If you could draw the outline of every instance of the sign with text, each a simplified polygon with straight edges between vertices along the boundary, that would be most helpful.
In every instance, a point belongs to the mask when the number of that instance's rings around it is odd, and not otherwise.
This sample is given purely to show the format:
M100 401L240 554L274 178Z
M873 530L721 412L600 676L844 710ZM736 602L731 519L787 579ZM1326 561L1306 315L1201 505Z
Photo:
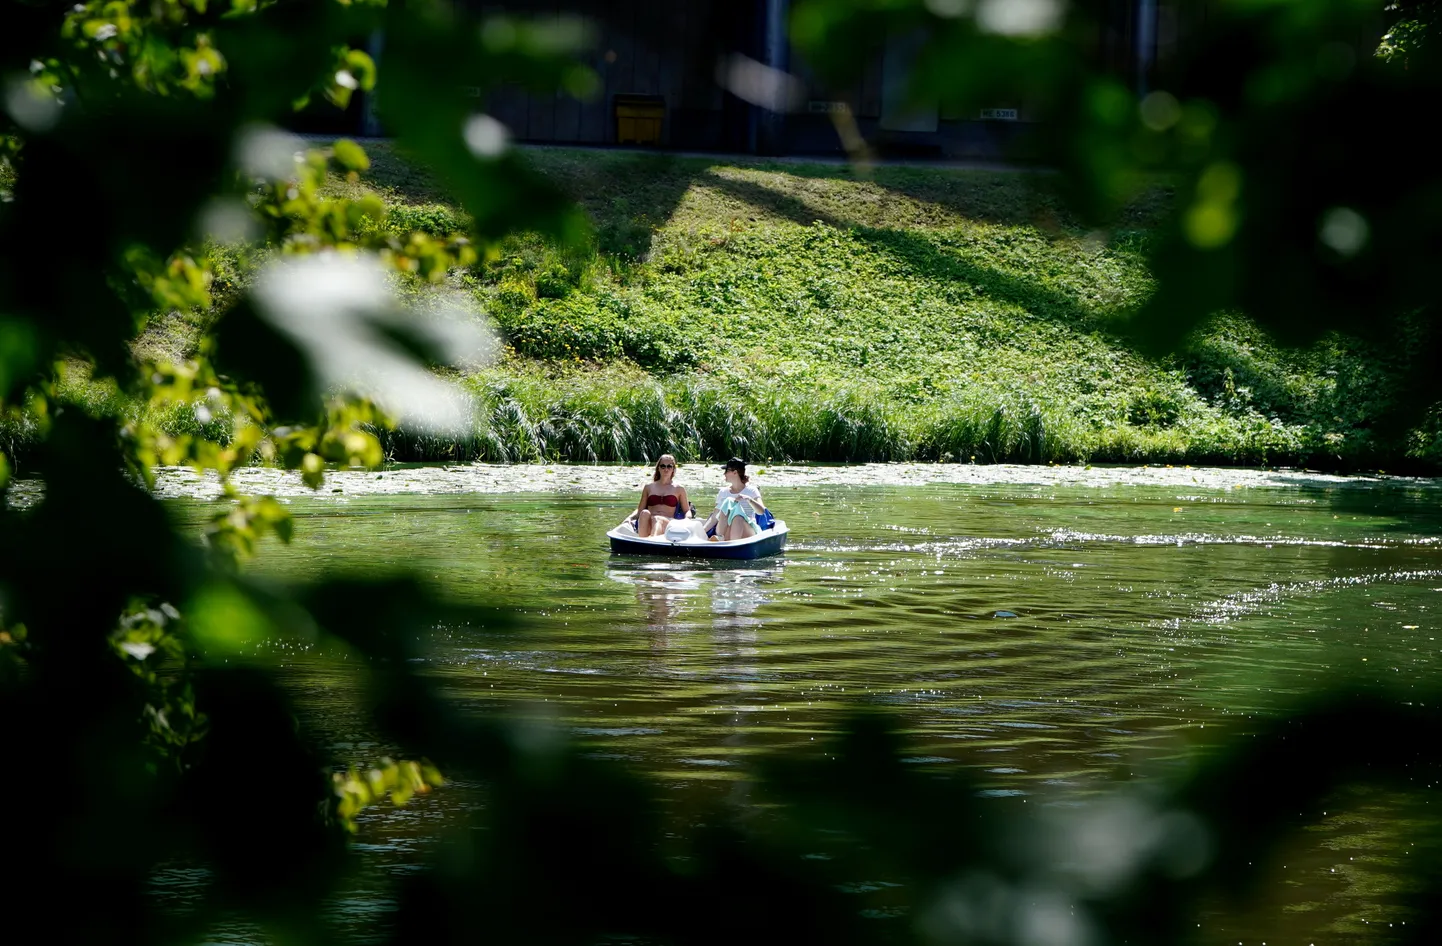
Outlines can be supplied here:
M1014 108L986 108L980 110L980 120L1018 121L1018 110Z

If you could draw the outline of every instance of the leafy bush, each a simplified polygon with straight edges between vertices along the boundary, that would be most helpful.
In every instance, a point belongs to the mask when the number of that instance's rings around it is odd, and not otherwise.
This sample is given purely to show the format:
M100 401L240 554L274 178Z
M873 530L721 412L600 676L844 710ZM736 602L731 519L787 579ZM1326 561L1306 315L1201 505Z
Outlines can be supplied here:
M635 313L624 300L611 299L599 304L593 299L574 297L566 299L543 299L526 308L504 308L497 312L497 321L510 345L519 353L532 358L573 361L595 361L625 357L644 367L655 369L677 369L694 363L695 356L673 322L647 312Z
M525 309L535 301L537 296L534 286L522 280L513 277L500 284L492 296L493 300L501 310L512 311Z
M1148 427L1168 427L1174 425L1181 416L1184 408L1184 401L1180 392L1146 388L1136 393L1130 400L1127 407L1127 421L1133 425Z
M574 287L574 281L571 273L563 266L553 263L535 275L535 291L538 298L549 299L563 299Z
M385 220L385 229L398 233L422 232L435 237L446 237L459 233L468 233L471 223L469 216L449 206L442 204L413 205L393 204L388 207Z

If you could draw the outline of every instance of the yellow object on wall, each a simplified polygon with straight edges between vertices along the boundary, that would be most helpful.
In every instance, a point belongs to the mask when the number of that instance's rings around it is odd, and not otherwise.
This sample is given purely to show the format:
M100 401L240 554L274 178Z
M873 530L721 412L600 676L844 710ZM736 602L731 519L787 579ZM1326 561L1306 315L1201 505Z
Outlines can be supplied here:
M665 100L662 96L631 94L618 94L614 99L617 144L632 143L644 145L660 145L662 141L662 127L666 110Z

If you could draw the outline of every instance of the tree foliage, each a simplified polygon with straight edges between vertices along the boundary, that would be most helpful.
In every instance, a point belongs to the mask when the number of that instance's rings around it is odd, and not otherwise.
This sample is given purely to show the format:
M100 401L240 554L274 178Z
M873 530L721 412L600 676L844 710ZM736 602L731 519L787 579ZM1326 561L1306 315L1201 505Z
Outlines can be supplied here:
M1421 50L1424 45L1435 41L1435 32L1441 22L1439 15L1440 11L1436 0L1396 0L1385 8L1388 25L1379 45L1377 55L1387 61L1400 60L1404 67L1409 63L1411 54Z
M367 337L375 349L433 361L443 346L357 279L438 279L476 259L491 239L519 227L565 235L580 225L573 209L525 167L467 90L506 81L584 91L593 79L569 55L583 35L566 23L470 19L446 3L93 1L77 5L25 0L8 8L0 50L7 160L0 230L0 411L25 406L40 441L26 476L43 482L43 499L23 510L8 502L9 462L0 458L0 757L34 813L7 819L0 835L13 858L1 930L16 941L195 941L223 911L242 911L279 939L328 940L318 907L344 874L347 820L377 797L400 802L441 782L430 762L393 761L331 773L281 691L267 649L279 641L348 650L366 661L366 715L408 753L489 785L488 832L470 832L403 888L389 936L398 942L476 938L559 943L623 934L678 942L1034 942L1037 928L1101 942L1180 938L1202 897L1241 888L1270 841L1309 816L1331 786L1355 779L1405 786L1436 776L1436 711L1359 698L1339 706L1323 700L1243 744L1230 744L1165 796L1125 796L1078 815L1141 832L1104 874L1085 830L977 797L964 777L920 778L883 720L860 718L824 753L768 764L757 780L776 806L765 828L737 826L721 812L677 850L663 835L648 785L558 744L521 738L501 720L460 718L412 667L418 639L439 621L497 626L505 614L448 607L414 579L334 580L276 590L247 579L236 566L265 531L288 539L291 526L278 502L226 492L199 543L179 532L143 484L156 464L186 463L221 477L257 459L285 464L319 485L327 463L375 464L374 429L394 407L337 378L298 314L265 296L288 273L316 277L315 305L337 303L324 340ZM1230 2L1173 86L1136 104L1078 40L1092 5L1036 29L1000 28L982 4L809 1L796 7L795 32L821 67L842 75L877 30L925 25L931 38L918 79L929 90L970 102L1007 83L1027 89L1051 114L1049 147L1078 206L1102 220L1141 173L1178 173L1179 211L1155 258L1160 291L1137 325L1167 343L1217 309L1240 308L1295 338L1334 327L1387 332L1412 324L1419 347L1433 346L1439 187L1418 142L1438 78L1429 43L1409 45L1403 70L1355 44L1375 11L1356 2ZM375 84L387 126L460 197L473 227L469 239L395 233L374 201L327 198L316 185L324 168L362 174L368 159L357 144L299 145L274 126L315 96L339 103ZM216 289L205 246L228 222L264 233L254 290L239 294L198 356L182 364L138 362L127 344L158 311L209 305ZM55 381L57 363L82 363L143 402L187 410L223 434L167 435L106 405L74 402ZM835 886L861 864L885 863L907 882L906 918L860 917ZM168 912L147 886L158 864L202 864L212 877L196 911ZM384 28L382 62L351 43ZM1409 931L1418 943L1435 936L1435 917ZM1438 864L1415 865L1435 894Z

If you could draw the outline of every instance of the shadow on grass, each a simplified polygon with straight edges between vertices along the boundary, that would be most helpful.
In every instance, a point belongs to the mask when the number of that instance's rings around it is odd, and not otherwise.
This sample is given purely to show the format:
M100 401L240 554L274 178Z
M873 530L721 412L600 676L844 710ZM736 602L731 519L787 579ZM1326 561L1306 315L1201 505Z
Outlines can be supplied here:
M1064 324L1071 329L1086 331L1105 331L1108 317L1089 310L1065 294L1044 288L1035 281L986 267L944 251L923 235L892 228L864 226L822 210L796 197L778 192L761 184L710 174L705 183L757 209L771 212L804 226L818 222L857 235L876 251L886 253L920 275L965 283L992 299L1020 307L1035 317Z
M536 147L525 150L526 161L579 204L596 226L599 250L639 259L650 249L651 235L675 215L690 188L699 184L720 190L751 207L808 225L818 219L842 229L860 228L868 239L923 265L926 254L898 247L892 236L908 236L903 229L879 224L879 218L897 214L897 201L911 205L903 213L921 227L963 220L1010 226L1033 226L1050 232L1073 224L1044 172L965 170L903 166L860 168L844 164L748 160L744 157L697 157L590 149ZM804 181L836 181L870 186L854 198L877 206L876 219L846 219L855 215L828 210L763 185L716 172L729 168L784 175ZM373 165L367 177L371 183L405 204L454 203L435 178L388 144L370 147ZM1145 218L1159 212L1157 195L1142 199L1135 213ZM844 200L849 196L843 192L832 196ZM926 243L913 237L912 244Z
M938 213L980 222L1007 225L1034 225L1046 228L1066 224L1068 220L1064 207L1047 182L1049 174L1030 170L950 169L943 167L885 166L862 169L847 165L773 163L752 166L742 164L724 165L812 180L850 181L883 189L890 195L924 205Z
M875 203L878 188L887 207L881 214L894 212L893 199L915 205L907 210L921 227L959 219L1002 225L1031 225L1051 230L1066 224L1064 209L1038 172L950 170L944 168L882 167L863 170L844 164L796 163L750 160L744 157L692 157L658 153L538 147L527 149L526 160L576 201L601 231L623 224L622 218L647 221L653 229L665 224L678 210L688 190L698 184L710 188L723 183L743 187L730 195L753 208L806 223L825 216L796 198L758 184L737 181L717 172L727 169L783 174L798 180L847 182L870 187L854 196ZM875 221L849 220L841 228L871 224Z
M371 164L364 176L364 183L384 193L390 200L409 205L444 204L456 205L457 201L444 188L440 181L419 162L410 158L392 142L369 142L365 147Z

